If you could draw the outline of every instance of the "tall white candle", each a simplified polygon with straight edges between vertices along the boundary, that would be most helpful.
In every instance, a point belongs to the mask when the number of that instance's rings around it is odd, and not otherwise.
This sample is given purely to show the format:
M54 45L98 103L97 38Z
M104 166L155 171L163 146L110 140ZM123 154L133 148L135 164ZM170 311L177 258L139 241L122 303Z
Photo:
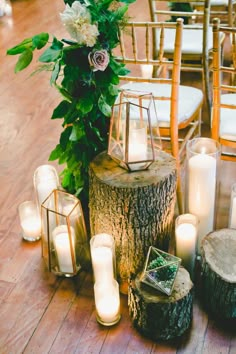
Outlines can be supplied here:
M57 185L56 181L52 180L42 180L37 186L37 190L38 202L40 206L44 201L54 189L57 189Z
M195 261L196 247L197 231L196 226L190 223L184 222L184 223L177 225L175 230L176 248L176 256L177 256L182 259L182 263L184 267L188 270L191 276L193 276L194 266Z
M113 266L113 258L112 249L108 247L102 246L98 247L96 247L91 249L91 253L93 269L95 282L107 282L111 281L114 277Z
M213 230L214 226L215 195L216 189L216 159L209 155L203 153L190 157L188 164L189 177L188 184L188 200L189 212L197 216L199 220L198 234L197 249L198 254L200 254L200 248L202 239L205 235Z
M73 267L72 255L73 253L75 259L75 235L74 230L71 226L72 245L72 249L71 251L69 236L67 225L60 225L55 228L52 233L53 242L55 247L60 272L65 273L72 273L74 272Z
M117 281L113 279L113 280L108 283L98 282L100 283L95 283L94 289L95 299L95 303L97 314L97 319L101 324L106 325L112 325L118 322L120 318L120 306L119 287Z

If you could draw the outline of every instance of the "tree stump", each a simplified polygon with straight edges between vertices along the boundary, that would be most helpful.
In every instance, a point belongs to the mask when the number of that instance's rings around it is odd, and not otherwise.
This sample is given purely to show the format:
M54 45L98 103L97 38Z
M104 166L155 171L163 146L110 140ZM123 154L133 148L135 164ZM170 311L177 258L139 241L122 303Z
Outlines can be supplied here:
M146 336L154 340L160 339L165 340L180 336L189 328L192 319L193 299L193 283L192 283L188 272L182 267L180 267L175 282L172 294L168 296L144 284L140 280L141 273L133 280L130 283L128 293L128 299L129 313L135 328Z
M162 151L160 151L158 160L149 167L147 171L130 172L118 166L105 152L98 155L90 165L89 176L90 180L89 199L91 234L93 235L104 232L110 234L114 237L116 246L116 258L118 279L122 283L127 283L131 274L136 274L143 268L145 260L150 244L167 252L171 235L175 204L176 200L176 187L177 175L175 159L170 155Z
M236 230L230 229L222 229L206 235L202 242L202 259L201 263L202 271L202 282L203 298L207 308L217 317L226 318L236 318Z

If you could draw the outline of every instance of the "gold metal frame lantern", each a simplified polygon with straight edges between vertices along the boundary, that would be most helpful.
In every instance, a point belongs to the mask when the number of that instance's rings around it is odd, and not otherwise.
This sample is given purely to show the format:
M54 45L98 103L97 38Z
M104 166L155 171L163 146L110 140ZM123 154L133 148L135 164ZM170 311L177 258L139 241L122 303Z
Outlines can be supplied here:
M161 142L154 98L151 93L129 90L120 92L118 99L118 102L113 105L110 127L108 150L108 155L122 167L130 171L134 171L145 170L157 159L158 153L161 148Z
M80 201L75 196L63 191L55 189L43 203L41 207L42 225L42 255L47 265L49 270L57 275L62 275L69 277L76 275L81 267L80 262L83 258L83 254L87 241L87 236L83 213Z

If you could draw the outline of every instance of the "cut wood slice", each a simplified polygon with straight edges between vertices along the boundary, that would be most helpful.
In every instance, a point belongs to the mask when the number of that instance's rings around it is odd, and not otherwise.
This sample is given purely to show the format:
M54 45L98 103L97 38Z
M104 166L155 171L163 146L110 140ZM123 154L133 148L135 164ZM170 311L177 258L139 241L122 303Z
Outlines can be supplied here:
M160 151L157 161L150 166L148 170L135 172L131 173L117 165L105 152L98 155L91 164L89 172L90 180L89 198L90 216L91 234L106 233L110 234L115 238L117 270L118 276L120 283L127 283L130 275L136 274L142 270L149 247L152 245L166 251L168 250L172 229L176 196L176 186L177 178L176 161L170 154Z
M162 339L165 340L180 336L189 328L192 319L193 299L193 284L186 269L181 266L177 274L172 294L168 296L141 282L141 273L129 284L128 299L129 312L133 325L144 335L154 340Z
M225 318L236 318L236 230L232 229L220 229L209 234L202 240L202 260L201 264L202 270L202 274L203 298L206 306L215 316Z

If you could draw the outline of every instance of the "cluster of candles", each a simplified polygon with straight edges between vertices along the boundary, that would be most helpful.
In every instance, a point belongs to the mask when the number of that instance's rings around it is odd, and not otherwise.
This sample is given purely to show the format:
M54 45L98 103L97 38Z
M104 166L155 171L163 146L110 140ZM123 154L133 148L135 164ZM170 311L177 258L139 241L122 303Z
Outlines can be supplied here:
M120 306L119 285L116 279L116 272L115 249L115 242L112 236L108 234L102 233L104 234L98 234L92 237L90 241L90 246L92 263L94 278L94 291L95 303L97 315L97 321L103 325L108 326L114 325L116 323L120 320Z

